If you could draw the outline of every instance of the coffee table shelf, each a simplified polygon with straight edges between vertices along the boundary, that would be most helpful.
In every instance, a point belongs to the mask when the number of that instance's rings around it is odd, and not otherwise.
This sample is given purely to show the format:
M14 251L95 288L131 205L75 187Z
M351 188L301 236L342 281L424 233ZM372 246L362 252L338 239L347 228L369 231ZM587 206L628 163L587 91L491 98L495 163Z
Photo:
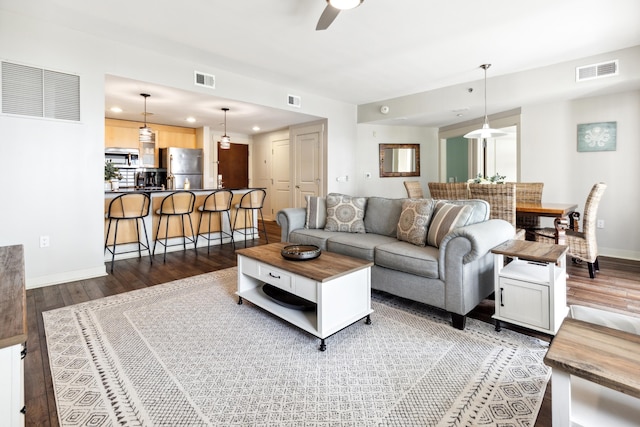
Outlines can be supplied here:
M348 326L364 318L370 323L371 305L371 262L327 252L314 259L303 261L285 260L279 252L288 243L276 243L268 245L238 250L238 304L246 300L321 339L320 350L326 350L325 339ZM306 311L289 308L277 303L261 289L265 282L310 301L316 303L315 309Z

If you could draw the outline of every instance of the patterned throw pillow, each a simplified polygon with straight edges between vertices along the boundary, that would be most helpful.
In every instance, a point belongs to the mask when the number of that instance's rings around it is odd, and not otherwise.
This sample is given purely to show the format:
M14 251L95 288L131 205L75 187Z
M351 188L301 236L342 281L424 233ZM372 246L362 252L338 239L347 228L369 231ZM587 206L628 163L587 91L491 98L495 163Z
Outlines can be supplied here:
M326 202L325 198L321 197L317 197L306 195L305 197L307 205L306 214L305 229L324 229L326 222Z
M336 231L356 233L365 233L364 218L364 213L366 205L366 197L353 197L341 194L332 193L326 196L327 214L325 229L327 231Z
M427 237L427 244L430 246L438 247L443 239L449 232L455 228L463 226L467 222L473 211L473 207L468 205L456 205L442 201L438 201L435 207L431 222L429 226Z
M431 199L422 199L418 200L410 199L403 202L401 215L397 227L397 236L398 240L406 241L415 245L422 246L426 245L427 230L435 202Z

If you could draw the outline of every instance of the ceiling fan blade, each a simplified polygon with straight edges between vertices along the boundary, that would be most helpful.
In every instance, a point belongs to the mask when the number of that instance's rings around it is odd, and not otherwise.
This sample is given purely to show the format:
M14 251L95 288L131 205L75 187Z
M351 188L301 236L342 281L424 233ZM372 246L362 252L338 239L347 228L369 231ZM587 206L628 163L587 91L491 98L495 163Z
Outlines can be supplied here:
M328 4L327 5L317 23L316 30L324 30L328 28L335 19L341 10L336 8Z

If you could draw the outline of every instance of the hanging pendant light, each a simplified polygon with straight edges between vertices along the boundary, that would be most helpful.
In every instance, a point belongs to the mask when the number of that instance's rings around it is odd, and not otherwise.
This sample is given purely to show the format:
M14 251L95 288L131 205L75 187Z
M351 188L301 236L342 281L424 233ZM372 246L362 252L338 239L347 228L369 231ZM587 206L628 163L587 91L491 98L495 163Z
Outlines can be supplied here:
M508 135L507 133L500 130L490 128L489 126L487 112L487 92L486 88L487 76L487 70L492 64L484 64L480 66L484 71L484 123L481 129L475 130L464 135L465 138L474 139L481 139L494 138Z
M141 96L144 97L144 126L139 129L139 142L144 143L152 142L153 138L153 134L152 129L147 126L146 120L147 116L146 105L147 99L151 95L142 92Z
M220 110L224 111L224 134L221 139L219 143L221 149L230 149L230 145L231 141L230 137L227 135L226 130L226 114L228 110L229 112L229 108L223 108Z

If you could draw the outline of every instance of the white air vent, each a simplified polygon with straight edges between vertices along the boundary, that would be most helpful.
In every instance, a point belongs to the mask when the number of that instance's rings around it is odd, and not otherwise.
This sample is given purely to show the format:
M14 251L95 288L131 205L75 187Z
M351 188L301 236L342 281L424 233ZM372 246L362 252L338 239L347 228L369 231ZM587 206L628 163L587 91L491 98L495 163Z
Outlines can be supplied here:
M618 60L614 60L606 62L579 67L576 68L576 80L577 82L618 75Z
M6 62L2 62L2 113L65 120L80 121L80 76Z
M195 78L194 84L198 86L201 86L206 87L211 89L215 89L215 77L214 75L196 71L194 72Z
M301 98L298 96L292 95L288 95L287 98L287 104L290 106L300 108L301 106Z

